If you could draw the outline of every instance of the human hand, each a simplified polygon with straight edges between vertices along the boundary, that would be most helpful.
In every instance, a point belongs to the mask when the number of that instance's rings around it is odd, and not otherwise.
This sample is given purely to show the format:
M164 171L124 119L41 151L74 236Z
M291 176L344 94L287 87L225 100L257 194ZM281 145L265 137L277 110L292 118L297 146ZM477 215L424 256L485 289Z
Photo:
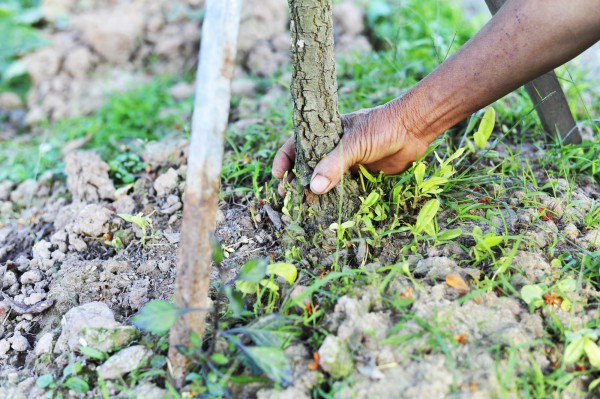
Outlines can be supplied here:
M360 164L372 171L382 171L387 174L399 173L409 167L415 160L424 155L430 143L416 132L409 131L408 126L401 113L394 109L393 102L373 108L361 110L342 116L342 124L344 128L344 134L336 147L324 158L315 167L310 184L311 191L316 194L324 194L336 186L339 182L344 172L355 167ZM283 179L286 172L291 175L295 160L295 145L293 136L278 151L273 162L272 173L278 179Z

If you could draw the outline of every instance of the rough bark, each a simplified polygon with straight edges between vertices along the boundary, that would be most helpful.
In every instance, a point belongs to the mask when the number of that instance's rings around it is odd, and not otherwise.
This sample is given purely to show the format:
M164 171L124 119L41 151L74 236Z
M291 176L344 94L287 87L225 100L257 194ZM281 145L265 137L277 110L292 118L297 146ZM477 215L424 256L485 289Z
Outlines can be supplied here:
M331 0L289 0L291 23L291 34L292 74L291 93L294 107L293 118L296 149L295 171L301 187L297 187L297 194L301 199L304 194L303 188L308 186L314 168L321 159L337 145L343 133L338 106L337 86ZM357 184L347 175L339 186L325 195L314 196L307 192L305 203L312 210L306 213L304 223L309 231L319 226L327 228L329 224L338 219L340 210L347 216L357 208L353 204L357 194Z
M291 92L294 105L294 114L293 118L296 144L296 172L303 185L307 186L310 182L311 174L318 161L336 146L342 134L342 128L338 106L331 0L289 0L291 18L292 54L292 77Z

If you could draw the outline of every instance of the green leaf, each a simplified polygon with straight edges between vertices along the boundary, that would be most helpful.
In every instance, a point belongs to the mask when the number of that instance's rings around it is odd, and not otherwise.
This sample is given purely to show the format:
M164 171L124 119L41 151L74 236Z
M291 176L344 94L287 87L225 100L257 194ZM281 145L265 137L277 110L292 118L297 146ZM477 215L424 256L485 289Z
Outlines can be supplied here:
M36 384L39 388L43 388L42 389L47 387L54 382L54 378L52 374L45 374L41 376L39 376L36 380Z
M218 353L214 353L210 358L213 363L220 365L224 365L228 363L229 361L229 359L225 356L222 354Z
M418 188L423 182L426 169L426 168L425 164L421 163L420 163L414 168L414 172L415 180L416 181Z
M475 132L473 137L476 147L481 149L485 148L487 144L487 139L486 141L483 135L483 134L478 131L479 132Z
M89 391L89 386L87 382L81 378L79 377L74 376L67 379L64 385L68 388L75 391L79 393L85 393Z
M423 232L428 225L431 224L437 213L439 209L440 205L439 201L436 199L432 199L425 204L420 211L415 225L414 230L417 234Z
M593 392L596 387L600 385L600 377L598 378L597 378L590 383L588 388L588 392Z
M364 208L368 208L372 206L376 203L379 198L379 193L376 191L372 191L364 201L362 205Z
M108 358L107 354L95 348L87 346L83 346L79 348L79 352L89 358L99 360L104 360Z
M267 266L267 273L271 275L276 275L284 279L291 285L296 281L297 275L297 270L296 266L290 263L277 263Z
M192 347L193 348L197 349L201 349L202 345L202 342L199 336L195 331L191 331L190 334L190 343Z
M504 238L501 236L487 236L483 238L485 243L488 248L492 248L498 245L503 242Z
M442 165L444 166L449 164L453 161L459 157L465 152L465 148L463 147L461 148L460 148L445 161L444 161Z
M491 136L494 127L495 121L495 110L491 107L486 110L483 116L480 123L478 131L474 134L474 138L476 146L481 149L485 148L487 142Z
M76 362L72 363L69 363L63 370L63 377L66 377L74 374L78 374L83 368L82 363L80 362Z
M278 292L279 290L279 286L272 281L271 280L263 279L259 284L265 287L269 290L273 292Z
M27 69L24 63L20 61L11 62L2 75L2 80L9 81L19 77L21 77L27 74Z
M243 351L252 361L260 369L273 381L283 386L291 385L293 381L293 373L290 362L285 355L282 349L270 347L262 347L242 347Z
M258 287L258 283L257 283L250 281L236 281L236 289L240 291L242 293L248 295L256 294Z
M248 335L257 346L266 346L282 348L286 345L295 337L299 335L301 331L295 326L293 321L276 314L271 314L258 319L251 324L246 326L232 329L231 332Z
M377 181L368 171L364 166L359 164L359 168L360 172L365 178L371 182L376 184L377 182Z
M231 286L225 286L225 293L229 301L229 308L235 317L240 317L244 309L243 302L243 298L240 292L233 290Z
M567 345L563 359L564 364L571 364L576 362L580 359L584 352L584 346L585 342L583 338L575 340L568 345Z
M572 278L568 278L564 280L563 280L558 283L558 287L561 292L564 293L575 292L577 288L577 280L576 280Z
M355 221L351 220L344 222L341 225L342 228L344 229L348 229L354 226L355 225Z
M128 214L117 214L117 216L118 216L124 220L129 223L133 223L133 217L135 216Z
M213 261L217 267L221 264L224 258L224 254L222 246L217 237L213 234L211 234L212 248L212 255Z
M448 179L444 177L434 176L423 183L419 188L422 194L436 194L442 191L441 190L440 187L447 183Z
M185 311L172 303L162 300L152 300L143 306L143 307L137 314L132 317L132 323L139 329L150 332L156 335L165 335Z
M542 300L543 290L539 285L524 285L521 290L521 297L525 303L529 305L533 304L535 301Z
M596 369L600 369L600 348L592 339L588 337L584 337L584 350L586 354L591 365Z
M43 36L35 29L25 25L17 24L6 18L0 18L0 37L2 37L2 41L0 43L0 59L10 59L26 53L47 43Z
M249 261L244 264L241 268L237 278L238 281L247 281L255 283L259 283L265 276L268 263L266 259L262 258L257 258Z
M436 238L440 241L447 241L452 240L462 235L462 230L457 228L458 229L455 229L445 230L439 233Z
M369 3L366 11L367 19L370 25L381 18L385 18L391 15L393 11L390 5L386 1L382 0L376 0Z
M565 298L564 297L560 306L563 311L568 312L571 310L572 303L569 299Z

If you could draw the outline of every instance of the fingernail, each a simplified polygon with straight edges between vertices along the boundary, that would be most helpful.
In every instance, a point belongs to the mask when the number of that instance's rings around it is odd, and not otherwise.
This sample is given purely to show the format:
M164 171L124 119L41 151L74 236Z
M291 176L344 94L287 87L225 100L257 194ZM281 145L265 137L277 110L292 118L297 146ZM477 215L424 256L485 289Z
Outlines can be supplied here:
M318 174L314 176L313 177L311 181L310 186L312 192L317 194L325 192L331 183L331 181L327 178L321 175Z

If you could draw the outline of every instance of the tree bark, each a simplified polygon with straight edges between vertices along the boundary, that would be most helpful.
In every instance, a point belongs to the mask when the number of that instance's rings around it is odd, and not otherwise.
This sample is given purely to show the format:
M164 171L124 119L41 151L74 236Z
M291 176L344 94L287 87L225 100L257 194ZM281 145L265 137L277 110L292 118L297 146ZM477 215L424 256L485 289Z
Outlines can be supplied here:
M296 174L304 186L309 185L313 169L320 160L337 145L342 134L342 128L338 106L331 0L289 0L291 18L292 56L292 78L291 91L294 107L293 117L296 147Z
M294 107L293 119L296 149L295 172L302 187L297 188L295 202L302 202L303 195L305 204L309 209L303 221L306 229L310 232L320 228L326 228L340 217L344 218L355 211L358 185L347 173L338 186L325 195L313 196L307 188L314 169L318 162L338 144L343 133L338 104L332 13L332 0L289 0L291 23L291 36L292 74L291 93Z

